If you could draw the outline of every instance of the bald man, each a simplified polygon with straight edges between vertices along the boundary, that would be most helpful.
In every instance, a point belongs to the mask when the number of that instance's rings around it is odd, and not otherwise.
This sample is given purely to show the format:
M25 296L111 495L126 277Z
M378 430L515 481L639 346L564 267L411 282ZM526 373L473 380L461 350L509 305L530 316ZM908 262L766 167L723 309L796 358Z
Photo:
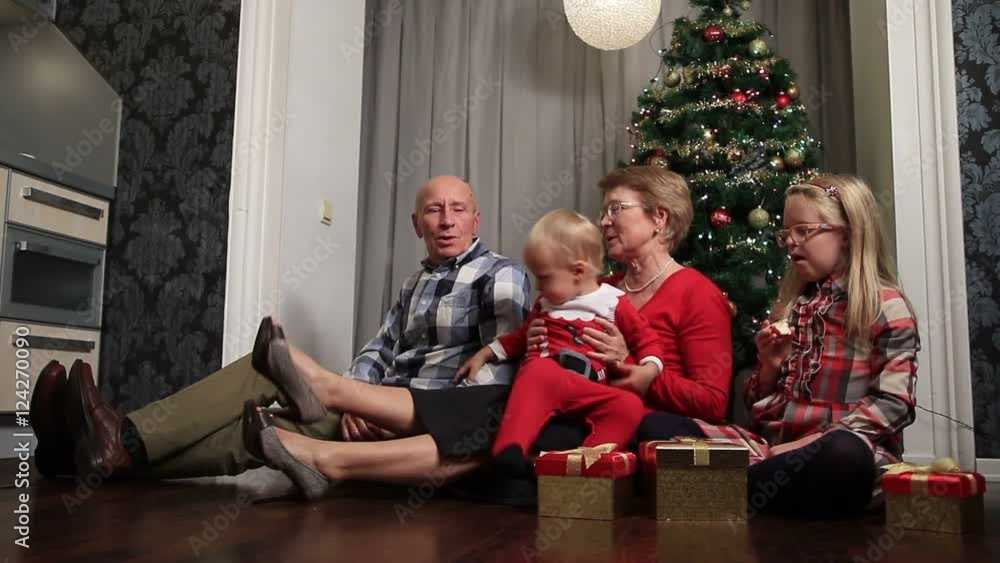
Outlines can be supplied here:
M406 280L376 336L364 346L344 376L377 385L409 388L426 427L440 428L434 440L449 439L453 425L448 418L435 419L437 411L454 412L452 377L465 360L500 335L520 327L529 310L530 283L523 268L506 257L489 251L478 238L480 215L471 186L455 176L431 178L418 192L411 220L417 236L424 241L427 254L419 270ZM65 396L70 413L86 413L86 430L74 437L38 437L43 458L35 458L40 471L48 475L77 473L73 452L48 449L56 444L76 441L76 456L91 456L78 464L105 468L103 477L179 478L237 474L263 464L244 446L242 418L244 401L252 399L258 404L289 403L281 390L269 379L252 368L249 354L173 395L123 416L102 400L87 367L74 366L85 387L80 395L53 392L53 396ZM275 426L314 438L353 441L376 441L395 437L360 417L329 411L321 421L309 425L276 416ZM491 365L477 375L475 384L494 388L510 386L516 365ZM502 403L505 395L489 396L487 404ZM468 444L455 442L456 456ZM64 384L46 380L46 387ZM462 397L484 396L476 391ZM59 414L67 408L52 408Z

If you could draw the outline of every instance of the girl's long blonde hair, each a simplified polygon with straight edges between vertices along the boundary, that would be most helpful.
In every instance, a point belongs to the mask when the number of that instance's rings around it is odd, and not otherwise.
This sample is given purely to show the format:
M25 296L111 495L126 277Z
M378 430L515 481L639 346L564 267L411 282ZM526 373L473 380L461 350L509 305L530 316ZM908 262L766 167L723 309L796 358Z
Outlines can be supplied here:
M791 186L786 193L786 198L797 195L803 197L811 203L825 222L843 227L848 242L843 263L837 272L843 275L848 296L846 330L848 337L859 337L864 343L868 340L871 329L879 317L881 301L880 289L884 287L899 288L894 263L883 238L880 225L878 204L869 186L860 178L844 175L826 175L802 184ZM803 283L794 267L790 266L784 275L772 317L781 319L789 317L793 305L803 290Z

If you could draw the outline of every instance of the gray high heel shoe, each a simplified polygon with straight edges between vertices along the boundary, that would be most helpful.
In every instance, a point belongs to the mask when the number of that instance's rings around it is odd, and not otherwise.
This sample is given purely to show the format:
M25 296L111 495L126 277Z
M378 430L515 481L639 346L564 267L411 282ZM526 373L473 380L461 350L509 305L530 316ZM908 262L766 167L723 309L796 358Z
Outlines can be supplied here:
M326 414L326 409L304 378L300 375L295 367L291 357L287 342L284 338L277 337L270 340L268 347L267 361L269 365L270 377L290 398L297 412L299 420L304 423L310 423L320 421Z
M280 440L276 428L267 421L267 426L259 430L259 443L261 451L269 466L276 467L291 479L305 499L310 501L319 499L326 495L331 487L331 481L322 474L306 465L289 453Z

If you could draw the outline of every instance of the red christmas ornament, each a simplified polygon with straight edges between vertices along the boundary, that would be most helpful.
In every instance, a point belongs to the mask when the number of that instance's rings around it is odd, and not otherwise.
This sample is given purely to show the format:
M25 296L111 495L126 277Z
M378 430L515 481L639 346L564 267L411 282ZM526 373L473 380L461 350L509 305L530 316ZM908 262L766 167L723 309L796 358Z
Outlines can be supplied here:
M657 159L661 159L665 157L665 153L661 150L657 149L646 158L646 164L652 166Z
M748 95L740 91L736 91L730 94L730 99L735 101L740 104L745 103L748 99Z
M722 41L725 37L725 33L723 29L719 26L714 25L707 28L704 33L705 40L709 42L717 42Z
M731 214L724 209L720 209L713 211L710 217L710 221L714 227L719 228L731 225L733 221Z
M792 98L786 94L782 93L776 97L776 104L779 109L784 109L792 103Z

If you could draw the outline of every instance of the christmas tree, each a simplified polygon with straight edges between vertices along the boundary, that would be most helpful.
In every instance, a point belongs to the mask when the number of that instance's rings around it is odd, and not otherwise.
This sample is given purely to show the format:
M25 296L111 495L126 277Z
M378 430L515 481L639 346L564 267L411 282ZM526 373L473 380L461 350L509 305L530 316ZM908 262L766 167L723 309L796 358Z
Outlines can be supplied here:
M819 142L808 135L808 109L800 102L796 76L788 61L774 56L764 36L772 36L764 24L740 18L750 6L749 0L691 0L702 11L697 19L682 18L675 20L671 48L659 50L663 63L651 86L643 91L630 130L634 137L632 163L665 167L685 177L691 189L695 213L690 233L674 258L708 276L726 293L734 309L734 365L740 369L755 360L753 337L768 314L787 263L787 253L776 244L774 233L780 228L786 188L816 175L821 156Z

